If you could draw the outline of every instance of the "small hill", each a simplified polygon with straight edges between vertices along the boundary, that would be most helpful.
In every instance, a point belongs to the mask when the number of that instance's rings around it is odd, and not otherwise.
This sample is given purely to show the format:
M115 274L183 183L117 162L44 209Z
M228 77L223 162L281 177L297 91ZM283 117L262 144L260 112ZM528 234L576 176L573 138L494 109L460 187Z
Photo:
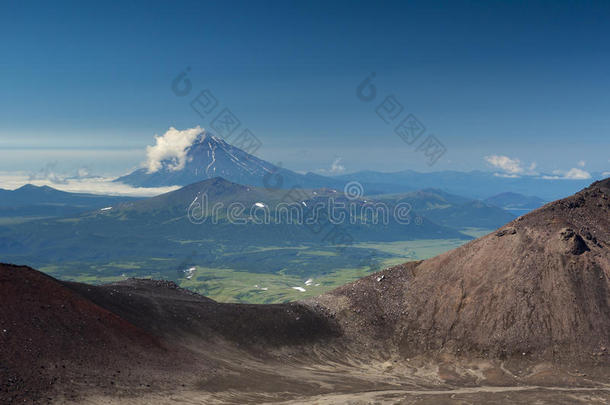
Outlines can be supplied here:
M522 194L510 192L504 192L485 199L484 202L508 210L518 210L516 209L532 210L540 207L546 203L546 201L536 196L527 196Z
M494 229L514 219L516 215L497 207L478 200L474 200L458 205L451 206L443 209L428 210L422 213L428 219L437 224L457 229L472 227L487 229Z
M37 399L41 391L45 391L57 381L69 379L76 374L91 376L82 364L96 364L95 372L111 381L106 370L131 369L136 362L154 363L154 357L165 351L156 338L116 315L86 299L65 286L61 282L28 267L0 264L0 294L2 301L0 310L0 403L32 403Z
M406 193L381 196L375 197L384 200L392 200L408 202L416 212L433 222L440 225L456 229L474 228L493 229L501 226L515 218L513 214L503 209L485 202L456 195L437 189L429 188Z

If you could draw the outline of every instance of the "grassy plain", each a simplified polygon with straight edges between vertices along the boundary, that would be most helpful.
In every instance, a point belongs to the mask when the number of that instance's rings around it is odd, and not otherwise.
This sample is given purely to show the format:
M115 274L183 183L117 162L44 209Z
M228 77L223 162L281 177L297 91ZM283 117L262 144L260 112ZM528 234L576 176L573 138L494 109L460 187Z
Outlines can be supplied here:
M216 250L213 265L199 263L196 255L179 258L159 258L135 259L127 261L113 261L106 263L67 263L39 266L41 270L61 279L96 284L123 280L130 277L164 279L172 280L182 287L199 293L221 302L274 303L304 299L324 293L337 287L387 267L409 261L426 259L457 247L466 242L459 239L425 239L421 240L377 243L355 243L347 250L339 250L333 247L316 245L250 247L246 249L232 250L225 246ZM276 264L266 272L262 264L267 262ZM200 241L180 241L184 245L190 245ZM481 229L472 232L483 233Z

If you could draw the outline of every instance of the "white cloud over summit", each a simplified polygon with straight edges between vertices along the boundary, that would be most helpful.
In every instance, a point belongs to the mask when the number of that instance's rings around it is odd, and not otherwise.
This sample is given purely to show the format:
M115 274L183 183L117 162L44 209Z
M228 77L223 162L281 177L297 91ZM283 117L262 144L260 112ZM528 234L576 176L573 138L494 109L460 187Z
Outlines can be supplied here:
M345 167L341 164L342 158L338 157L333 162L331 166L330 173L333 174L339 174L344 172L345 171Z
M167 160L171 162L167 167L170 171L178 171L185 167L187 151L197 136L205 131L199 126L185 130L181 130L171 127L161 136L155 135L155 145L151 146L147 146L146 151L147 158L146 165L148 173L154 173L163 167L162 161Z
M330 169L318 169L317 172L330 175L337 175L345 172L346 168L341 163L343 159L340 157L336 157L333 161L331 165Z

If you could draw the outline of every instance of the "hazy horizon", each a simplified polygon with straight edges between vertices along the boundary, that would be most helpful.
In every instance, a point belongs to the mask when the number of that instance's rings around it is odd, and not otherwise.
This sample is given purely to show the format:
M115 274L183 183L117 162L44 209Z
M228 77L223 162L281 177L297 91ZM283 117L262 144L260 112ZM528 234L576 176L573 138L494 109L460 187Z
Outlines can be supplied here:
M227 4L194 2L177 7L162 4L151 8L142 3L100 6L79 4L3 4L0 19L3 30L0 108L0 172L23 172L34 175L52 168L54 175L66 177L83 170L92 175L118 176L138 167L146 160L146 148L172 127L183 130L199 125L209 129L217 111L227 107L263 143L256 155L297 171L329 175L367 170L383 171L491 170L516 175L543 173L584 179L593 172L609 173L610 127L607 71L610 27L605 23L610 10L608 3L495 3L491 8L460 1L438 6L424 2L373 4L358 2L308 3L272 2L265 8L243 1L238 8ZM447 151L431 168L415 145L406 145L394 129L410 113L427 129L424 136L435 135ZM188 103L205 88L213 94L220 107L209 117L201 117ZM357 97L358 87L370 75L377 96L370 102ZM186 97L172 91L173 82L183 72L193 88ZM383 104L392 95L395 104Z

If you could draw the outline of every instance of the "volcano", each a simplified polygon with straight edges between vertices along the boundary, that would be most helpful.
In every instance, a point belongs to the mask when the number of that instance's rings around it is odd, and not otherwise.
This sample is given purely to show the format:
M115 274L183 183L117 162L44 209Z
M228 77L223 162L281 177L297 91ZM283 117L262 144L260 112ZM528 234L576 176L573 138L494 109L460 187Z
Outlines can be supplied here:
M223 139L207 131L199 135L187 149L186 162L183 168L176 170L173 160L166 160L161 163L161 168L153 173L144 168L139 169L127 175L118 178L114 181L138 187L184 186L216 177L222 177L230 181L245 185L273 188L289 188L295 186L307 188L328 187L343 187L343 181L336 180L322 176L311 174L303 175L263 160L239 148L228 143Z
M98 286L59 281L28 268L5 265L0 266L0 343L1 403L166 403L170 400L185 403L348 403L353 400L374 403L603 403L610 400L610 189L610 179L605 179L563 200L555 201L513 221L494 232L435 258L386 269L308 301L273 305L222 304L185 290L168 281L132 280Z

